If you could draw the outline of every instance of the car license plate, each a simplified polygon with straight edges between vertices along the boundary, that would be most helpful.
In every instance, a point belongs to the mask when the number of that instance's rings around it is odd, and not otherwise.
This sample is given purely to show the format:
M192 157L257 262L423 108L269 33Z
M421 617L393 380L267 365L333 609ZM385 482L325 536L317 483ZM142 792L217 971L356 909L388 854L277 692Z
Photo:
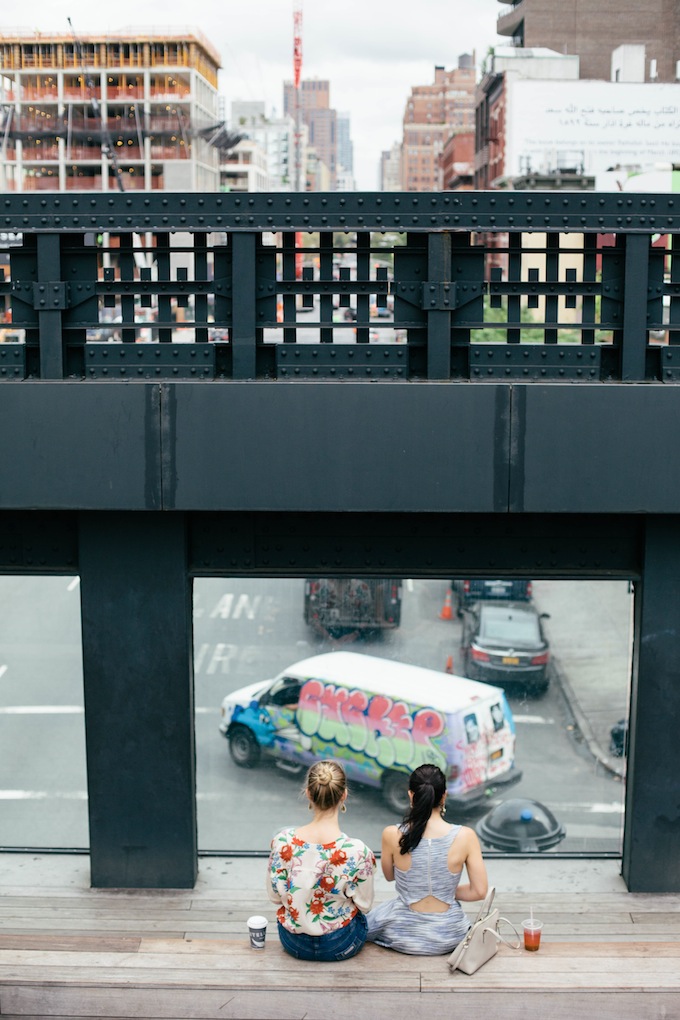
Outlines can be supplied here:
M502 663L506 665L518 665L520 661L518 657L508 656L504 656L502 659Z
M503 753L503 749L496 749L490 756L491 761L495 761L502 757Z

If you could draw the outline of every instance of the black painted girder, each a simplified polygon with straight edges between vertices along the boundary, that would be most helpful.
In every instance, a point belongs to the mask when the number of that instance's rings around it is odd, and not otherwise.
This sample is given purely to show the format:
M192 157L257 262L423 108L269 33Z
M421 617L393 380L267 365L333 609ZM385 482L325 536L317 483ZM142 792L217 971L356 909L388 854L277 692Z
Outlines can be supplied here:
M0 201L0 230L85 230L142 231L169 229L173 231L333 231L421 232L460 230L494 233L519 230L532 232L659 233L680 231L680 199L672 194L575 193L567 195L484 192L438 193L376 193L252 194L194 193L79 193L6 194Z

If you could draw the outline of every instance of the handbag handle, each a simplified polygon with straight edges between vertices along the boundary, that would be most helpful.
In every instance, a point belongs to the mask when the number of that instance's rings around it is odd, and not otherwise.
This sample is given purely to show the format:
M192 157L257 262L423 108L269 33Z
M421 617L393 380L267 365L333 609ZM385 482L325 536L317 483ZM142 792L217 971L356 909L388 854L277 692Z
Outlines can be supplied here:
M500 932L497 927L485 927L481 930L484 936L488 933L496 938L498 942L500 942L506 945L513 950L518 950L521 945L521 940L516 928L507 918L499 917L497 921L497 926L502 921L509 925L513 930L517 938L517 943L515 946L505 938Z
M495 886L489 886L487 894L472 925L474 925L488 915L491 909L491 908L495 894Z
M499 917L496 924L499 925L501 921L506 923L513 931L517 939L517 943L515 946L510 942L496 929L485 929L485 931L493 931L497 938L512 949L517 950L521 947L521 939L519 933L513 924L506 917Z

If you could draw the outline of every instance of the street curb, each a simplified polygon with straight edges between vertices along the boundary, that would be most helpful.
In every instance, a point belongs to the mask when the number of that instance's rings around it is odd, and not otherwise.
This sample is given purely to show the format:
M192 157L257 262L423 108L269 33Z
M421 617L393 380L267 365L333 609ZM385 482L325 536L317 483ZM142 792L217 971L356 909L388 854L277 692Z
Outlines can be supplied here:
M558 658L553 656L552 660L554 673L580 733L590 752L599 764L613 775L620 779L625 779L626 773L626 765L625 758L619 760L614 758L603 750L595 737L589 721L581 706L572 686L560 664Z

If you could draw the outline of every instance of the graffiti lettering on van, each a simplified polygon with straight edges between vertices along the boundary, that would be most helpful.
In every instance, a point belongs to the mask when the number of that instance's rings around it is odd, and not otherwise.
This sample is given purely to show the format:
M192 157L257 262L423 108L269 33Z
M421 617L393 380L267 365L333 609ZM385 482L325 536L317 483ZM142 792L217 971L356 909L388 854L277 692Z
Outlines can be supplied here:
M467 758L462 769L461 777L464 788L473 787L485 782L487 778L486 760L479 757L475 759Z
M298 725L304 734L328 741L374 759L383 768L399 765L412 769L427 761L446 768L445 754L433 743L443 732L446 725L443 714L429 708L418 708L382 695L370 695L359 689L350 690L314 679L306 682L302 687L297 714Z
M488 777L487 773L488 739L480 739L481 735L475 721L475 728L468 724L469 716L465 718L466 736L465 741L461 740L456 742L456 749L461 766L461 779L464 787L475 786L485 782Z

